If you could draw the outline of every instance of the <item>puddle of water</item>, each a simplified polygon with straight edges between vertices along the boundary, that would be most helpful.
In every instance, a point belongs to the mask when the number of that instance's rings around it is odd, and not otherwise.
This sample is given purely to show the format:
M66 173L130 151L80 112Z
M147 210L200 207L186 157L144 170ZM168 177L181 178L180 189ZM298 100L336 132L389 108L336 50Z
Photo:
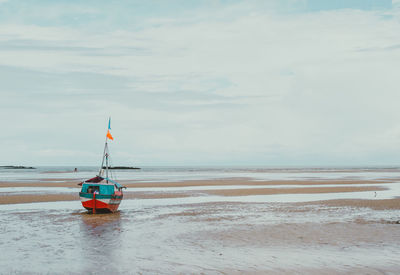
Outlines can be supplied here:
M371 191L355 192L333 193L303 194L286 194L264 195L236 196L198 196L179 198L147 199L143 199L123 200L121 207L133 208L139 205L153 206L164 205L173 205L198 203L221 202L236 202L259 203L266 203L281 202L285 203L292 202L303 202L338 199L390 199L400 194L399 190L399 184L386 184L384 185L391 189L375 192ZM20 210L51 209L75 209L77 204L79 209L80 205L75 201L66 202L61 201L56 203L52 202L26 203L22 204L0 205L0 210L7 210L11 209ZM65 188L65 191L72 192L69 190L74 188Z
M379 194L379 199L388 199L400 195L400 183L396 182L376 185L354 184L338 184L316 185L308 186L310 185L250 185L240 186L236 185L220 186L196 186L174 187L159 187L137 188L129 188L127 192L163 192L186 191L216 190L267 189L308 188L351 187L380 187L387 188L387 190L377 191L377 193L369 191L357 192L309 194L290 194L268 195L270 201L292 202L309 201L332 199L350 198L361 199L370 199ZM79 192L79 188L61 187L2 187L0 190L0 195L27 194L41 194L64 193L74 193ZM239 197L246 201L250 198L259 201L269 201L262 195L255 196ZM236 200L239 198L234 197L226 200ZM215 196L211 199L215 200ZM196 198L201 199L205 198Z
M12 195L19 194L45 194L64 193L74 193L79 192L80 188L60 187L0 187L0 196L3 195L14 194Z

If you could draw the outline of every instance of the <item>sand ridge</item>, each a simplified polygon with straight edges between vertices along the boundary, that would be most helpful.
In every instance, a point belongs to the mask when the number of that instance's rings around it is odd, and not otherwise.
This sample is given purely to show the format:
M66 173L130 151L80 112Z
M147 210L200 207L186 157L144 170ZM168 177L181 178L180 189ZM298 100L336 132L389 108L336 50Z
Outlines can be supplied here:
M288 194L307 194L330 193L356 192L367 191L374 192L387 189L382 185L388 181L384 180L371 180L367 181L353 180L308 180L256 181L246 178L233 178L231 179L205 180L198 180L175 182L144 182L124 181L121 183L128 187L124 194L124 199L152 199L179 198L195 196L242 196L265 195ZM36 194L0 193L0 204L10 204L40 202L79 200L79 190L78 181L64 180L57 179L57 181L53 181L49 180L36 182L1 182L0 187L76 187L76 194L69 193L53 194ZM309 202L313 204L321 204L341 206L367 207L383 209L400 209L399 199L387 200L351 200L353 199L340 200L335 200ZM215 186L215 189L176 190L176 187L200 187ZM142 188L145 187L161 187L165 189L161 191L135 191L135 188ZM218 186L232 186L232 188L226 189L218 189ZM260 186L260 188L250 188L250 186ZM168 187L175 187L174 190L168 190ZM235 186L241 186L241 189L235 189ZM243 186L249 186L249 188L243 188ZM267 186L271 184L271 188ZM297 187L289 187L295 185Z

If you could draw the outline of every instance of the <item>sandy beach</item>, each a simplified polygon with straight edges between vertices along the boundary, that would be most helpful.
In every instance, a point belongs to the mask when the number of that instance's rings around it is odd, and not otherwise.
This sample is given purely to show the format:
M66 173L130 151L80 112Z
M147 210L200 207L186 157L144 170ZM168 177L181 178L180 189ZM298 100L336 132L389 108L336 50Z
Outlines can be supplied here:
M1 233L8 238L0 238L0 243L8 252L1 270L19 273L43 273L64 270L73 273L92 272L98 267L98 261L108 261L112 258L111 264L95 273L186 274L336 274L341 273L396 274L400 269L398 262L400 255L400 214L400 198L396 196L397 181L385 177L366 180L345 178L304 180L256 180L245 177L165 182L148 182L137 180L121 180L127 188L119 211L113 214L93 215L87 213L80 205L78 181L65 178L50 178L0 182ZM64 264L72 261L76 264L71 267Z
M199 180L176 182L144 182L121 181L127 189L124 195L124 199L148 199L179 198L203 195L232 196L246 196L263 195L286 194L306 194L356 192L377 192L388 189L383 184L390 182L386 180L374 180L364 181L356 180L292 181L287 180L277 181L256 181L246 178L233 178L231 179L205 180ZM34 182L0 182L0 188L11 187L64 187L75 188L76 194L42 194L38 193L36 194L0 193L0 204L11 204L41 202L68 201L79 200L78 194L79 190L77 183L66 179L44 179ZM371 195L371 199L367 200L351 199L322 201L328 205L354 206L378 208L400 209L400 204L397 199L387 200L381 200L377 199ZM201 187L195 190L190 190L180 191L175 188ZM163 188L163 191L152 191L151 188ZM209 190L200 188L213 186L215 189ZM218 186L222 187L227 186L232 188L226 189L218 189ZM148 188L150 191L141 191L140 188ZM261 188L246 188L246 186L256 186ZM238 186L245 188L237 189ZM169 191L169 189L174 189L174 191Z

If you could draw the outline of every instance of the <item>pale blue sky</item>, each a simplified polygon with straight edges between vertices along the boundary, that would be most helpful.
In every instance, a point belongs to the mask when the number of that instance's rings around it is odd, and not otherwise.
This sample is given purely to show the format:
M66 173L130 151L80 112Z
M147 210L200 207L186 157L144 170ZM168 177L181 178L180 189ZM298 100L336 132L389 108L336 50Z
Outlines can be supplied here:
M5 23L15 23L32 24L42 26L53 26L90 27L101 31L108 28L117 28L130 29L140 27L144 27L142 21L149 18L170 17L174 18L185 17L185 13L196 14L207 17L207 11L213 12L214 10L245 2L237 0L223 0L219 1L211 0L204 1L184 0L170 0L146 1L136 0L132 1L104 0L71 1L67 0L58 0L14 1L10 0L8 1L3 1L0 11L0 22ZM281 13L294 12L308 12L325 11L341 9L376 10L392 9L392 0L282 0L278 1L272 0L247 0L246 3L260 11L277 11Z
M354 0L186 1L8 1L0 0L0 113L3 133L0 137L0 164L55 165L97 165L101 156L108 115L112 116L115 141L111 146L115 163L141 165L295 165L315 166L338 165L400 165L400 120L398 72L400 61L400 0Z

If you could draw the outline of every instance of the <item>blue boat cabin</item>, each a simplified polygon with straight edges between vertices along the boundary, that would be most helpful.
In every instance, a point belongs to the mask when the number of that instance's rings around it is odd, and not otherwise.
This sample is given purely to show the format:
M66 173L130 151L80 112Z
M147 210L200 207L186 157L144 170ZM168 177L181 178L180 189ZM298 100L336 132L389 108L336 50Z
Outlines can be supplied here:
M114 193L114 185L112 184L108 185L91 183L86 183L82 185L82 189L81 192L86 193L94 193L96 190L97 192L98 193L104 195L113 195Z

